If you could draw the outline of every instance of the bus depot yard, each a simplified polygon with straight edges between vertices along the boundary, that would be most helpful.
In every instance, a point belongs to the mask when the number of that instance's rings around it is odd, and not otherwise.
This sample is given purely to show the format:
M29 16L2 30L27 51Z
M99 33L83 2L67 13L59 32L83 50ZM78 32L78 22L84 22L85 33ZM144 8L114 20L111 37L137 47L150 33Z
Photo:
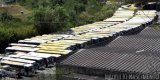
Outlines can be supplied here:
M76 60L73 58L76 58L74 55L88 54L87 52L85 53L75 53L81 49L88 48L97 44L110 42L111 40L115 39L120 36L128 35L136 33L142 30L146 27L150 25L154 22L157 21L158 17L155 10L137 10L137 8L130 4L131 5L123 5L115 12L111 18L108 18L102 21L73 28L70 29L72 33L66 34L50 34L28 38L23 40L19 40L18 43L12 43L7 47L5 51L7 55L1 56L1 70L0 76L3 77L12 77L14 73L17 77L22 76L34 76L37 72L37 70L43 70L47 68L52 67L58 64L58 66L62 67L63 65L78 66L87 67L82 64L82 66L81 63L84 63L84 64L89 65L101 66L101 63L96 63L100 65L96 65L89 62L91 60L86 59L83 55L80 59L84 59L83 60L78 60L78 61L82 62L80 63L77 62L75 65ZM97 57L100 53L93 52L89 53L93 58L98 58L101 56ZM116 55L111 53L110 56L116 56L113 58L120 58L125 56L125 54L121 55ZM141 56L129 55L127 56L131 57L133 56L136 58L141 58ZM123 68L121 68L115 67L115 70L123 70ZM146 61L148 57L145 57L142 56ZM87 62L82 61L85 60ZM79 58L78 56L77 59L79 59ZM104 57L106 56L105 54ZM108 58L110 57L105 57ZM100 67L103 68L105 67Z

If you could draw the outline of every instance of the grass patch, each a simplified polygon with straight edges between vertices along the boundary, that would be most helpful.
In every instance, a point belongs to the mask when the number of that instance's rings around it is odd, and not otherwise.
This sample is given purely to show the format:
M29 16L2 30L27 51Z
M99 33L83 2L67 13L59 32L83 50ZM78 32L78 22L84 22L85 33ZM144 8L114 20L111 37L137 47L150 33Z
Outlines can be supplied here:
M25 22L31 18L32 16L32 11L27 9L24 7L18 4L11 4L13 5L9 5L6 7L0 7L0 12L4 12L4 11L16 18L18 18L22 20L24 22ZM23 11L23 14L20 12Z
M159 30L160 30L160 23L154 23L153 26L154 29Z

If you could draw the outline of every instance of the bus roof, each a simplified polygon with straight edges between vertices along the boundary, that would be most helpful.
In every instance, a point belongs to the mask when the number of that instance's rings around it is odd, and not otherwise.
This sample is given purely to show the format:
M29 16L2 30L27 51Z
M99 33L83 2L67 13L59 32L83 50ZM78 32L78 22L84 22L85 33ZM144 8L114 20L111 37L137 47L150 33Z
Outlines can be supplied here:
M28 59L37 60L41 60L42 58L30 56L24 55L9 55L7 56L15 58Z
M31 63L29 64L35 63L35 61L22 59L18 58L5 57L2 59L7 60L19 62L26 63Z
M34 66L31 64L26 64L23 66L28 67Z
M25 66L26 64L27 63L23 63L12 61L6 60L2 60L1 63L4 64L10 65L21 66Z
M12 43L8 45L13 46L18 46L31 47L36 47L38 45L26 44L16 43Z
M65 55L71 53L69 52L65 52L55 51L43 50L37 50L37 52L45 53L49 53L58 54Z
M19 58L21 56L17 55L7 55L10 57Z
M28 43L37 44L46 43L48 41L44 40L37 40L28 39L24 40L20 40L17 42L22 43Z
M37 57L30 56L28 55L23 55L25 56L20 56L20 58L27 59L40 60L43 58Z
M41 49L48 49L46 50L50 49L53 50L51 49L56 50L64 50L70 47L66 47L54 46L40 46L42 47L38 49L40 50Z
M43 58L47 58L52 57L48 55L44 55L34 54L28 54L30 53L26 54L27 56L38 57Z
M47 55L55 57L58 57L62 56L58 54L54 54L42 53L32 52L27 53L29 54L40 55L44 56L42 55Z
M39 48L35 48L25 47L14 46L10 47L7 47L6 50L10 50L19 51L24 51L28 52L33 51L35 51Z
M69 44L60 44L62 45L58 44L51 44L45 43L47 44L42 44L39 46L63 46L61 47L65 46L69 46L67 47L73 46Z

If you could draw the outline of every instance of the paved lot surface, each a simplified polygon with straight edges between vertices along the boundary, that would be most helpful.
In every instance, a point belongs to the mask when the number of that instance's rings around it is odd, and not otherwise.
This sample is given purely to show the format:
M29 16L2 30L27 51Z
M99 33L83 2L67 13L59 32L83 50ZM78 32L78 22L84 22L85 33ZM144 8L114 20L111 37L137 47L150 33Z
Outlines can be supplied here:
M37 71L37 74L35 76L31 77L22 77L21 79L11 78L7 77L7 78L1 80L55 80L55 72L56 68L54 67L51 68L46 68L45 70L41 70Z

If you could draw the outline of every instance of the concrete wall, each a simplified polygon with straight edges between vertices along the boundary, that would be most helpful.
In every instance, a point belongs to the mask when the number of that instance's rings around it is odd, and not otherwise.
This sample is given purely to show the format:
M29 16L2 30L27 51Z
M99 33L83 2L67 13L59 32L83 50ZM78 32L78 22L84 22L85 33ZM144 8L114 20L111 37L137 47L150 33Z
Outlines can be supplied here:
M115 77L115 79L120 80L117 78L120 78L122 76L128 76L125 78L129 78L129 76L134 76L132 77L137 76L143 76L147 74L137 73L136 73L128 71L127 72L115 70L107 70L103 69L105 70L100 69L90 68L79 67L71 66L64 66L60 65L62 66L56 66L59 68L62 70L63 70L61 74L57 74L59 75L56 77L60 77L56 80L62 80L66 78L67 76L68 75L79 74L91 76L95 76L100 77L105 79L106 78L111 78ZM71 78L72 80L72 77L70 76L67 78ZM73 80L77 80L78 79L74 79L73 77ZM59 72L58 69L57 71ZM113 75L112 77L110 76Z

